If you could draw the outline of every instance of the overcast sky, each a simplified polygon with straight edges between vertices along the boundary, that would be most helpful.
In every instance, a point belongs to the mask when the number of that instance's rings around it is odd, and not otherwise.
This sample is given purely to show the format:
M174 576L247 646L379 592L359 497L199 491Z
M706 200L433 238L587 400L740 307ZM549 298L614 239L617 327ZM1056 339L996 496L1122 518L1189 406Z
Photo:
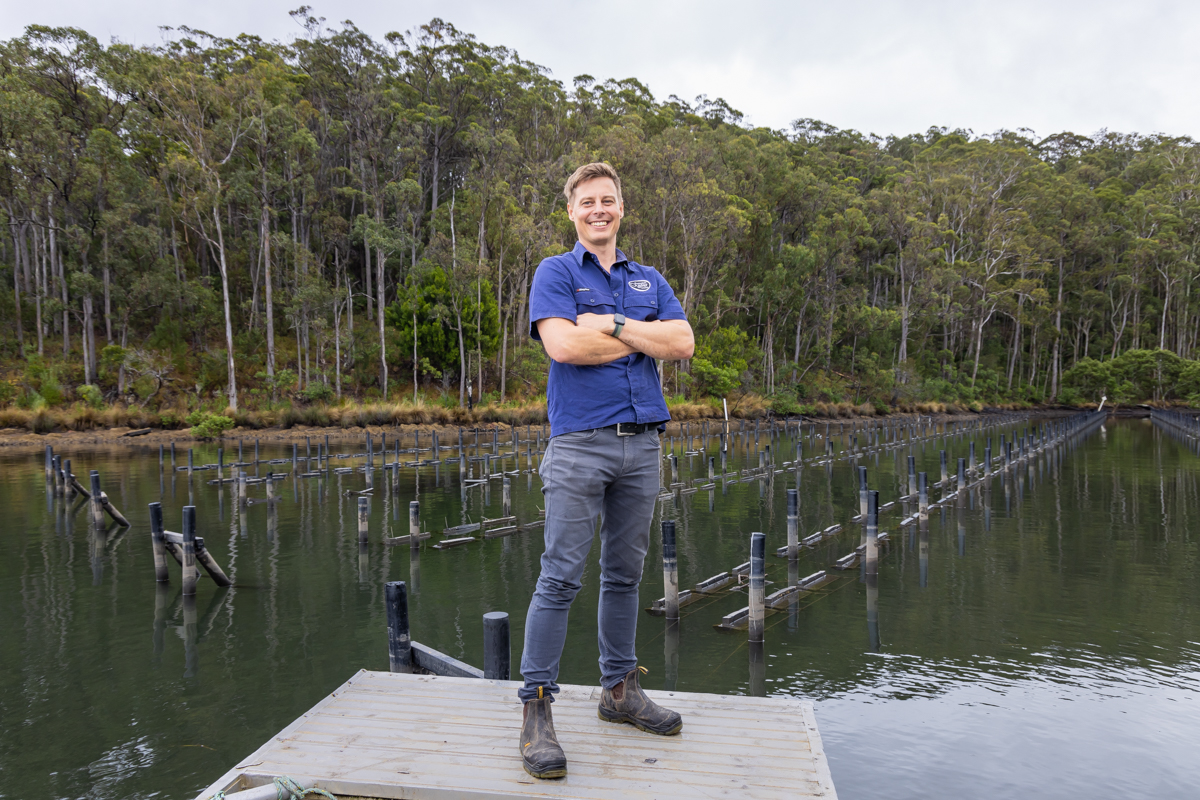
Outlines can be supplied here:
M373 36L408 30L438 16L492 45L507 45L569 85L575 74L640 79L659 98L723 97L753 124L781 128L804 116L882 136L923 131L933 125L968 128L982 135L1001 129L1029 128L1041 135L1067 130L1086 135L1099 130L1200 136L1200 3L1094 0L1071 2L896 0L889 2L758 2L754 0L594 0L587 2L460 0L389 2L311 0L314 13L332 24L348 18ZM287 12L301 1L267 0L59 0L45 5L27 0L0 0L0 39L19 35L28 23L82 27L101 39L147 44L161 41L160 25L187 25L227 37L243 31L286 42L301 32Z

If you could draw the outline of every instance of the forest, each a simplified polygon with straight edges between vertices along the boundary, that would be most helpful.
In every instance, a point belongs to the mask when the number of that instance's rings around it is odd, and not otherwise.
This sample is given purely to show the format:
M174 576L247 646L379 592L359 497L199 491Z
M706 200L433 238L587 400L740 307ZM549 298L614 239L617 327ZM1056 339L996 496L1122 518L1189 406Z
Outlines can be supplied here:
M81 29L36 27L0 44L0 281L0 409L127 406L163 415L392 403L444 407L543 403L547 357L528 334L528 290L538 262L575 244L561 188L575 166L605 160L621 173L626 213L618 243L631 258L656 267L670 280L697 333L695 357L661 365L664 390L674 403L755 400L778 413L1008 407L1047 404L1200 402L1200 266L1200 150L1188 136L1102 132L1040 135L1024 129L986 134L943 128L885 139L801 116L786 131L754 127L722 99L658 99L635 77L554 79L549 70L439 20L376 40L349 22L331 26L304 7L292 12L299 33L290 44L166 27L160 45L103 44Z

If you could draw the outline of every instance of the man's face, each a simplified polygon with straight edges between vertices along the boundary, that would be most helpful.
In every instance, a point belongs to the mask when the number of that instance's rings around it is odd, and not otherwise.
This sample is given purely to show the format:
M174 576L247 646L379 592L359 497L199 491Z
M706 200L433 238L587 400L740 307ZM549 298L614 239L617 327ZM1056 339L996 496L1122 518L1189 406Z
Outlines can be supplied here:
M589 249L601 249L614 243L623 213L623 204L618 198L615 182L607 177L596 177L576 185L573 199L568 208L569 218L574 222L579 240Z

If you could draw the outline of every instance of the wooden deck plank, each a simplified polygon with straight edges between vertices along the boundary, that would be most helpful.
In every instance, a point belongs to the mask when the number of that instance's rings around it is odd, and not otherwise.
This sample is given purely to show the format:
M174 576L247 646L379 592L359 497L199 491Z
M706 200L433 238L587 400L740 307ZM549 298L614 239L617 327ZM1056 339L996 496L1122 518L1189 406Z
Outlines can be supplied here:
M269 783L272 776L286 774L344 797L416 800L451 798L578 798L588 800L617 797L639 800L646 798L813 797L836 798L810 703L794 698L755 698L647 690L653 698L678 710L685 717L682 736L660 737L597 719L598 687L564 686L554 705L556 729L569 759L569 776L562 780L538 781L523 772L517 748L521 711L514 682L361 671L227 773L199 797L208 798L223 788L229 792Z

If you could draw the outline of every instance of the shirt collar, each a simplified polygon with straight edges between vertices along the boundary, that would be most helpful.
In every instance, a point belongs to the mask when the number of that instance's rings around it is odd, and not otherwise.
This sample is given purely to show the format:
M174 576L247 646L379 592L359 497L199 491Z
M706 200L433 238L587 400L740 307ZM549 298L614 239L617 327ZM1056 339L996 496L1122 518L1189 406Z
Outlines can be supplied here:
M578 240L572 251L572 254L579 265L582 265L587 255L591 255L598 267L599 265L598 259ZM628 259L624 253L618 248L616 252L617 259L613 266L624 266L628 264Z

